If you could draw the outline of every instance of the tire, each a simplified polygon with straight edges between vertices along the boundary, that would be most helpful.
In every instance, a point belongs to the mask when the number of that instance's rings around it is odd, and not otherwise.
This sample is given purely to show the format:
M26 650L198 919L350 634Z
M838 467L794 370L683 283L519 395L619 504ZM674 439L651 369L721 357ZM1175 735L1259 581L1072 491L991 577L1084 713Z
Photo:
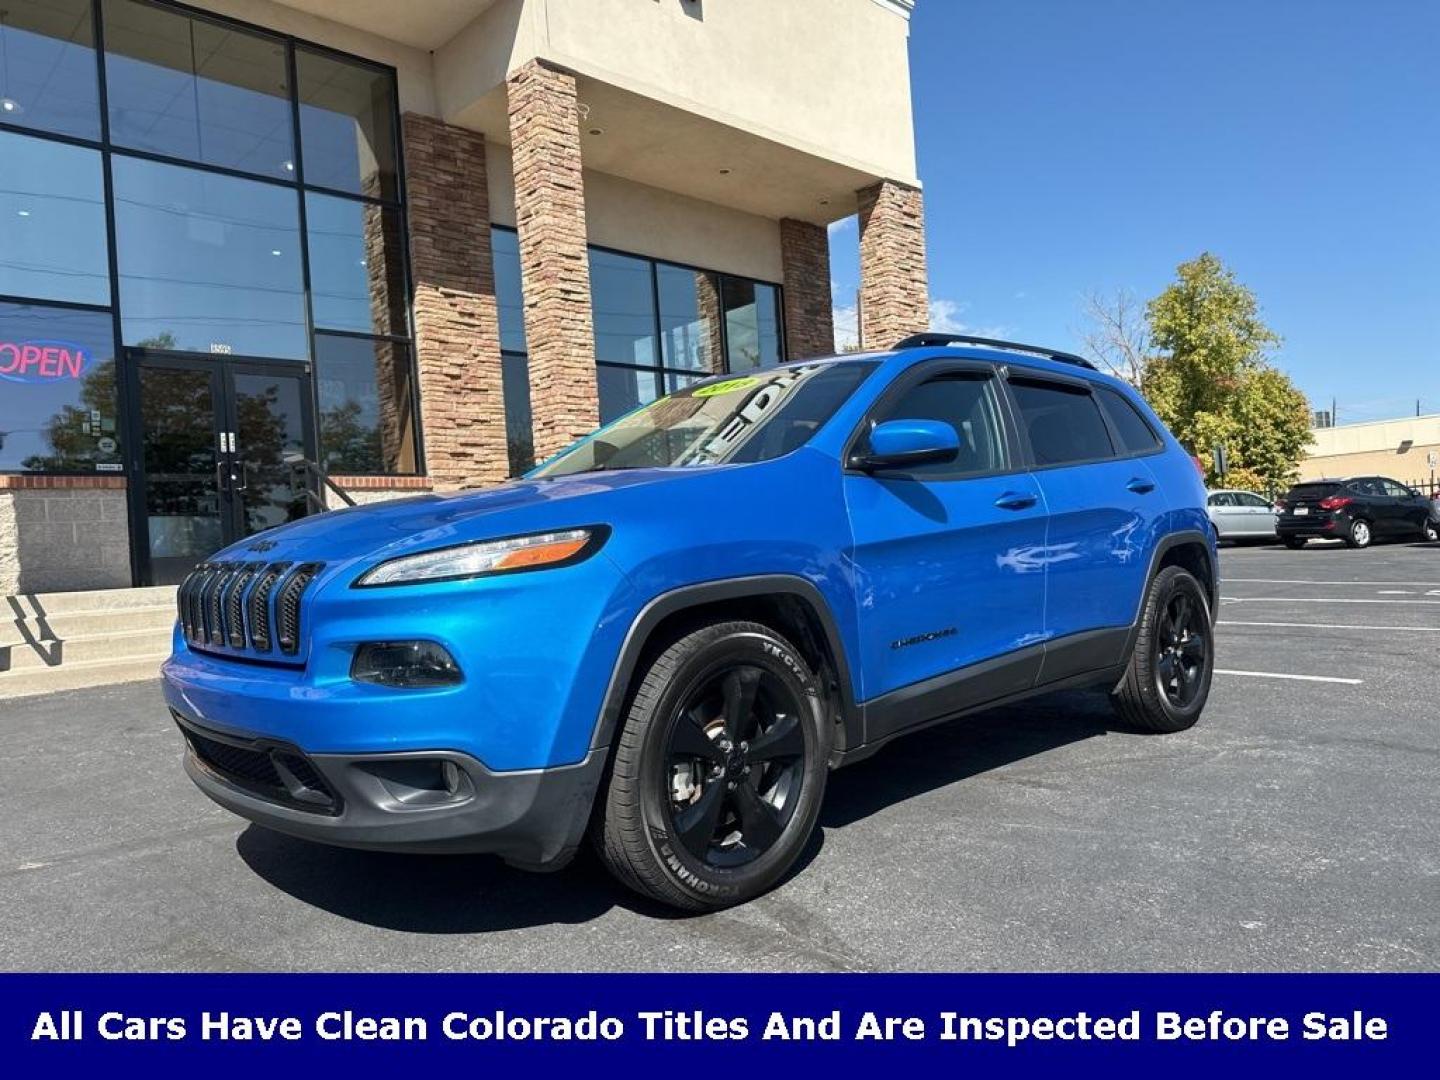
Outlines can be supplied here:
M1432 520L1427 520L1422 527L1422 537L1425 542L1434 542L1440 539L1440 524Z
M1171 733L1187 729L1197 722L1207 701L1214 668L1213 627L1207 595L1195 577L1181 567L1162 568L1147 590L1136 640L1125 674L1111 696L1119 717L1132 727L1148 732Z
M1355 519L1351 524L1344 541L1349 548L1362 549L1369 546L1373 538L1370 524L1362 519Z
M686 634L659 654L646 670L626 714L591 837L603 861L621 882L643 895L687 911L709 911L743 903L769 890L792 867L814 830L826 784L832 737L814 675L796 649L774 630L756 623L734 621L707 625Z
M1283 541L1285 546L1291 550L1298 550L1304 547L1307 541L1305 537L1286 537Z

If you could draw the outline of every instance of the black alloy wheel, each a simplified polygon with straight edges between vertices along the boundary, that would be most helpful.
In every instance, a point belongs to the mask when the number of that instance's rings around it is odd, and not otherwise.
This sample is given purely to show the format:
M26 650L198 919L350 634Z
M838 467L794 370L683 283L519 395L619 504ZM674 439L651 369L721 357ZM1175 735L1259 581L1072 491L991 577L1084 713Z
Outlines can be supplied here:
M1182 591L1171 596L1163 609L1154 639L1156 653L1154 667L1159 690L1170 704L1178 709L1187 709L1199 694L1209 658L1209 635L1208 616L1189 594Z
M746 619L703 624L679 636L647 663L619 729L611 765L590 834L599 854L617 879L642 894L687 911L711 911L741 903L765 893L792 870L816 827L828 775L835 719L823 702L819 680L804 656L775 629Z
M775 843L793 814L804 775L805 741L801 718L806 707L793 685L763 667L740 663L711 675L689 692L672 718L667 749L666 796L676 837L691 855L712 867L733 868L755 860Z

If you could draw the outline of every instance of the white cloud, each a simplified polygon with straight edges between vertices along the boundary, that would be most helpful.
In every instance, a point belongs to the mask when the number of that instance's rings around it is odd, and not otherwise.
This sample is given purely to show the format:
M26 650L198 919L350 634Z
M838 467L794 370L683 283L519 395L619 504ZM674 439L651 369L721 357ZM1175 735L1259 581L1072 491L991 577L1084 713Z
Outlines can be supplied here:
M851 350L857 347L859 342L858 325L858 310L854 303L847 305L833 305L833 313L836 349L840 352Z
M828 235L832 240L839 235L858 231L858 216L852 215L829 223L828 227Z
M1002 338L1010 334L1008 328L1002 324L972 325L963 318L970 305L966 303L932 296L930 303L930 330L941 333L968 334L976 336ZM838 283L832 282L832 308L837 352L857 348L859 343L859 318L853 290L844 288Z

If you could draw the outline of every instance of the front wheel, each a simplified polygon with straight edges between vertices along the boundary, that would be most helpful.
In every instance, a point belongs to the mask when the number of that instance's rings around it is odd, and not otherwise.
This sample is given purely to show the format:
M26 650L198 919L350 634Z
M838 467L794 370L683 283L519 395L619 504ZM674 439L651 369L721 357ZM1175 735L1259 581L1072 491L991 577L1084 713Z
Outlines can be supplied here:
M1434 542L1440 539L1440 524L1432 520L1427 520L1424 525L1422 531L1423 539L1427 542Z
M794 863L815 827L826 782L831 740L813 673L794 647L769 627L739 621L713 624L686 634L655 658L645 673L626 716L593 837L603 861L622 882L644 895L687 911L713 910L744 902L771 888Z
M1363 520L1357 519L1352 522L1345 540L1347 546L1357 549L1368 547L1372 539L1372 532L1369 523Z
M1112 695L1118 715L1127 723L1141 730L1169 733L1187 729L1197 722L1208 698L1214 667L1213 633L1208 597L1197 579L1183 568L1170 566L1157 573L1147 592L1135 645L1124 677Z

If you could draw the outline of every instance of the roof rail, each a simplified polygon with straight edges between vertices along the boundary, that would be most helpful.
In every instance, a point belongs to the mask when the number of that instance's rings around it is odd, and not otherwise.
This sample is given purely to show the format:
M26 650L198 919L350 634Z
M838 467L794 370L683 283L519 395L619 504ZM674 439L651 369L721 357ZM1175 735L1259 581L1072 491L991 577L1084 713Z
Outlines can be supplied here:
M1055 361L1082 367L1092 370L1098 370L1092 362L1078 355L1044 347L991 338L950 333L924 332L904 338L894 346L894 350L922 347L965 344L1027 353Z

